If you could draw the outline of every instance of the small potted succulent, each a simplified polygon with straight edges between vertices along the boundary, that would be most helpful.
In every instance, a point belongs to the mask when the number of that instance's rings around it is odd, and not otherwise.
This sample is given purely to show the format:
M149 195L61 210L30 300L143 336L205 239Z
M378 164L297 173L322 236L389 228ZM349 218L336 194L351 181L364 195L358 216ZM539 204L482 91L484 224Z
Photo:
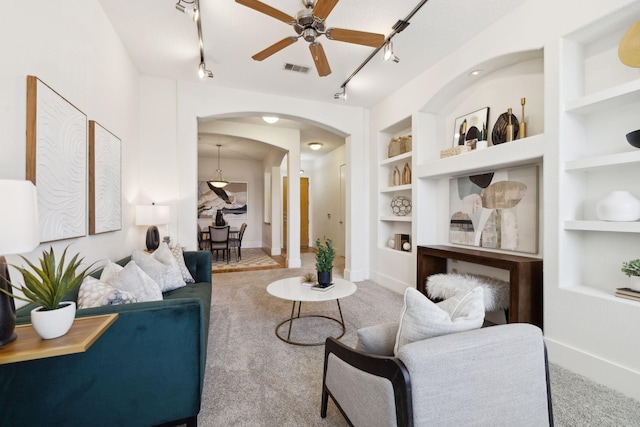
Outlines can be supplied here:
M28 265L32 271L18 266L11 265L21 273L24 282L23 286L12 284L12 286L21 291L23 295L12 293L4 289L0 290L16 299L40 305L31 311L31 321L36 332L44 339L56 338L65 334L69 331L75 317L76 305L74 301L61 301L67 293L80 285L86 276L92 273L91 268L93 264L83 270L78 272L84 258L78 259L77 253L65 267L66 247L57 265L54 251L52 247L48 251L44 251L38 267L25 258L20 256Z
M315 251L316 255L316 266L318 282L319 286L326 287L332 283L332 270L335 253L331 239L327 239L323 245L317 238Z
M640 292L640 259L637 259L623 262L621 270L624 273L630 278L629 284L629 288L635 291Z

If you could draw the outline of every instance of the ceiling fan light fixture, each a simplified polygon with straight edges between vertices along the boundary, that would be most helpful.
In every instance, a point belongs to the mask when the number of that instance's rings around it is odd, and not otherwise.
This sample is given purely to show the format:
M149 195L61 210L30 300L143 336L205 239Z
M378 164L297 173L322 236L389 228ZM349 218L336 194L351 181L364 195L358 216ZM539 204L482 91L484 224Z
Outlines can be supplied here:
M266 123L273 124L278 122L279 121L279 117L271 116L263 116L262 118Z
M225 180L224 180L220 166L220 150L221 144L217 144L218 150L218 169L217 167L215 178L206 182L213 187L219 188L222 188L226 186L229 182Z
M322 148L323 144L319 142L312 142L308 144L309 148L315 151L319 150Z

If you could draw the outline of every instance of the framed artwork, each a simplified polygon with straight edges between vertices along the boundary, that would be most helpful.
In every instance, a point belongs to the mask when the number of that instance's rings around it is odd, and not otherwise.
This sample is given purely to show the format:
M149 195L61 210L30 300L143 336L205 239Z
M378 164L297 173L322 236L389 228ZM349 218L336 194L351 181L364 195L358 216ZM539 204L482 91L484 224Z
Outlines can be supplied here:
M247 201L248 201L248 182L230 182L225 187L221 188L210 187L205 180L198 183L198 218L210 218L214 220L218 209L222 211L225 220L234 219L248 219Z
M121 198L121 140L98 123L90 119L89 124L89 234L93 235L106 232L116 231L122 229Z
M27 154L26 177L36 185L38 196L39 228L41 242L45 242L85 236L87 227L86 221L87 165L87 116L35 76L27 76Z
M538 237L538 166L534 165L495 171L483 174L450 179L449 218L449 241L453 243L488 248L531 253L537 253Z
M472 141L483 140L487 140L487 128L489 121L489 106L457 118L455 121L454 128L453 147L460 145L473 145Z

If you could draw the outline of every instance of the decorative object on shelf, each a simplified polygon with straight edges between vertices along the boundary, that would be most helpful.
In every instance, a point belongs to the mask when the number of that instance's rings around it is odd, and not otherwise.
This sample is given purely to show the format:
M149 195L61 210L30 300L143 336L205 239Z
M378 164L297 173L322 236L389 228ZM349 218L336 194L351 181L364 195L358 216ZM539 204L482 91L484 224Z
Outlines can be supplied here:
M618 55L622 63L630 67L640 68L640 21L636 21L624 35L618 47Z
M392 239L393 243L391 246L393 249L401 251L408 251L404 249L404 244L408 244L410 250L410 235L408 234L401 234L397 233L399 234L394 234L394 238Z
M121 201L122 197L121 186L121 140L95 121L89 120L89 235L122 230L122 224Z
M320 243L320 239L317 239L315 252L316 254L316 265L318 284L321 287L329 286L332 282L332 270L334 257L335 253L331 239L326 239L324 244Z
M405 135L407 136L396 137L392 138L389 144L388 153L389 158L412 151L412 135Z
M468 140L481 139L482 129L486 129L486 125L489 121L489 107L486 107L456 118L454 125L453 147L461 146L465 146Z
M402 248L405 252L406 251L410 252L411 250L411 243L409 242L404 242Z
M597 216L600 220L609 221L625 222L636 221L640 218L640 201L630 193L627 191L622 191L618 190L610 193L596 204L596 212Z
M409 165L409 163L405 163L402 173L402 177L401 181L402 185L406 185L411 184L412 180L412 174L411 169Z
M522 112L521 120L519 124L519 128L518 137L520 139L526 138L526 130L525 113L524 106L525 108L526 98L521 98L521 102Z
M628 133L626 134L626 138L629 144L633 146L633 147L640 148L640 129Z
M38 231L38 205L36 188L29 180L0 180L0 196L6 203L0 211L0 290L4 291L0 293L0 347L12 342L18 337L14 331L16 322L15 305L13 298L8 294L12 292L8 267L4 255L29 252L39 245L40 241Z
M78 259L78 253L65 266L65 262L68 246L63 253L57 266L54 250L51 246L49 251L44 251L38 268L22 255L21 257L27 264L33 272L21 267L11 265L22 274L24 285L15 287L20 290L23 296L0 289L1 292L9 294L14 298L41 305L31 311L31 321L36 332L44 339L52 339L66 334L72 325L75 314L75 302L61 301L67 293L80 285L86 276L92 274L91 268L93 264L78 272L84 258Z
M506 129L506 142L510 142L514 140L515 133L514 132L514 127L512 123L513 114L512 113L512 109L508 107L508 123Z
M511 123L513 131L512 138L515 139L517 138L519 130L519 123L517 118L511 113L511 108L506 112L501 114L496 121L493 128L492 133L492 144L495 145L501 144L507 141L507 126Z
M392 213L397 216L405 216L411 213L411 200L404 196L395 196L391 202Z
M501 170L479 175L450 179L449 211L450 215L449 241L453 243L489 248L533 253L537 253L538 229L538 166L528 166Z
M387 246L393 249L395 248L395 240L394 238L390 238L387 242Z
M631 300L638 301L640 302L640 287L637 291L627 287L623 288L617 288L615 292L615 296ZM636 279L640 279L640 277L636 277Z
M621 271L627 275L630 279L629 284L629 288L634 291L640 292L640 259L636 259L628 261L622 263Z
M442 150L440 152L440 158L444 158L453 156L457 155L471 151L471 147L469 146L457 146Z
M26 178L36 185L38 194L39 232L41 242L45 242L85 236L87 228L86 213L87 207L87 118L85 114L35 76L27 76L27 120L26 139L27 143Z
M395 166L392 173L392 185L394 186L401 185L402 181L401 178L401 174L399 168L396 166Z

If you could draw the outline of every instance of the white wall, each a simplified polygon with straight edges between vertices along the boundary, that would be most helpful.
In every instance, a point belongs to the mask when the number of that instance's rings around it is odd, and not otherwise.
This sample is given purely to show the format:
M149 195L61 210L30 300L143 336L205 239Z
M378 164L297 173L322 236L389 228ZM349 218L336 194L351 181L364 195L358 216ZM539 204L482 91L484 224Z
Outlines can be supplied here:
M87 115L87 120L95 120L122 140L122 230L98 235L50 243L57 252L72 243L71 253L78 252L91 262L103 259L118 259L130 254L133 248L144 246L144 231L132 225L134 220L134 205L139 199L139 184L138 73L131 61L97 1L58 1L34 0L21 5L16 13L6 10L0 14L0 34L3 62L0 68L0 151L0 179L24 179L26 156L26 75L35 75L55 90ZM46 242L26 256L34 261L50 244ZM23 264L19 257L9 256L9 263ZM10 201L4 200L1 209L10 208ZM12 273L17 280L19 273Z
M225 180L232 182L246 182L248 192L247 219L234 219L232 215L226 215L225 218L231 226L239 228L243 222L248 224L242 242L242 247L258 248L262 247L262 231L263 213L262 204L264 187L263 183L262 162L232 159L222 159L221 166ZM198 181L204 181L212 179L217 168L217 158L205 157L198 157ZM199 218L197 223L201 226L209 226L216 219L212 218Z

